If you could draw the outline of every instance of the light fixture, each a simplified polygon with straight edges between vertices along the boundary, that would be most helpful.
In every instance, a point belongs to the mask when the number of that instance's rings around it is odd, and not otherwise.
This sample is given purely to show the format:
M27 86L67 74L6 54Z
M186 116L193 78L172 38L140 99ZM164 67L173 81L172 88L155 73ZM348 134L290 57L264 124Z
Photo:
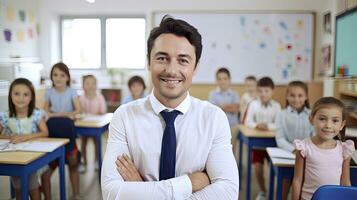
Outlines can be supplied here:
M86 0L86 2L91 3L95 3L95 0Z

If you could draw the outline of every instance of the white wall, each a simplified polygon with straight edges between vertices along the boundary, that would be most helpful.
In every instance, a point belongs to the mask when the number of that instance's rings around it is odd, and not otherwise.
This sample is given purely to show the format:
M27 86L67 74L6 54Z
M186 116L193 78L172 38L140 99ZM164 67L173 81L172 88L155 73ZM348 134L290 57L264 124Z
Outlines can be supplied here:
M186 10L201 11L252 10L250 11L262 10L270 10L283 11L287 10L296 11L312 11L316 12L315 55L315 70L320 61L320 52L321 46L327 39L328 43L331 39L323 37L322 28L322 14L335 8L335 4L334 0L179 0L133 0L129 1L121 0L98 0L93 4L86 3L85 0L39 0L39 16L41 28L40 45L40 57L44 65L48 68L60 59L59 46L59 15L95 15L100 14L109 15L145 15L147 18L148 30L151 30L152 20L152 11L177 10L182 11Z

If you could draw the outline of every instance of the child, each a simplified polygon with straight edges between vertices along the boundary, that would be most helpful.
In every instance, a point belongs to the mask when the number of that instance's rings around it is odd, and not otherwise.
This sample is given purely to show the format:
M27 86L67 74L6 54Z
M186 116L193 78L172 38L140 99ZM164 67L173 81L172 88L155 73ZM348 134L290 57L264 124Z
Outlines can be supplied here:
M230 83L231 79L229 70L226 68L221 68L217 70L216 75L216 82L218 87L214 90L210 92L209 97L209 101L213 104L217 105L218 106L226 113L230 126L232 127L238 124L239 99L239 95L237 93L230 89Z
M247 76L245 79L244 83L246 92L243 94L240 103L240 109L241 119L240 117L242 124L244 121L244 119L246 115L246 109L248 105L252 100L256 99L257 95L257 81L255 77L256 76Z
M353 141L348 140L344 143L345 129L344 131L345 121L345 111L343 103L337 99L332 97L325 97L318 100L315 104L311 113L310 120L314 128L314 136L301 140L295 140L294 143L296 150L296 156L294 172L292 200L304 199L302 200L310 199L317 188L323 185L339 185L350 186L349 167L351 156L355 149Z
M83 113L90 114L105 114L107 110L105 100L102 94L97 92L97 82L96 78L92 75L85 75L87 76L83 76L82 80L84 92L84 95L80 96L79 99L81 105L81 109ZM81 151L83 158L84 163L79 165L79 170L81 173L86 171L87 160L86 149L87 141L87 137L81 137ZM95 171L96 170L98 170L97 155L95 152ZM97 151L97 142L96 144L94 137L93 139L95 146L95 151L96 153Z
M70 75L68 67L63 63L59 62L52 66L50 76L53 83L53 87L46 91L45 98L44 109L48 112L50 117L68 117L74 119L77 114L80 114L80 103L77 96L76 91L70 88ZM66 157L68 161L70 176L74 197L74 199L80 199L79 190L79 176L77 168L78 158L78 149L75 144L74 149L67 153ZM53 172L56 167L55 165L51 165L49 170L45 172L44 177L45 186L44 188L45 194L50 195L45 199L50 198L51 192L50 182L50 178Z
M128 82L128 86L131 94L127 96L123 99L122 104L124 104L140 98L142 98L145 96L145 92L146 86L144 80L139 76L134 76L130 78Z
M4 112L0 112L0 138L5 139L10 139L10 143L18 143L27 141L33 139L48 136L48 131L45 119L45 114L42 110L35 108L35 95L34 88L31 82L24 78L18 78L13 81L10 87L8 99L9 99L9 111ZM38 180L39 176L45 169L43 168L29 176L29 191L31 199L39 200L41 199ZM11 180L16 190L16 199L20 199L20 181L18 177L11 177Z
M293 142L296 138L301 140L312 136L313 131L313 127L309 121L309 117L310 113L308 97L308 89L306 84L300 81L293 81L288 84L286 94L287 108L277 114L276 121L276 142L278 147L286 150L292 152L295 150ZM284 179L282 184L283 188L283 199L286 200L289 192L290 184L291 184L290 179Z
M276 130L275 119L278 112L280 112L281 108L280 104L272 99L273 92L274 88L274 84L271 78L267 77L262 77L258 82L258 93L259 99L254 100L250 103L246 113L246 118L244 124L251 128L255 128L261 130ZM264 183L263 166L264 162L264 158L267 158L267 154L265 150L252 150L252 161L254 168L255 173L258 183L260 190L256 199L259 200L266 199L266 189Z

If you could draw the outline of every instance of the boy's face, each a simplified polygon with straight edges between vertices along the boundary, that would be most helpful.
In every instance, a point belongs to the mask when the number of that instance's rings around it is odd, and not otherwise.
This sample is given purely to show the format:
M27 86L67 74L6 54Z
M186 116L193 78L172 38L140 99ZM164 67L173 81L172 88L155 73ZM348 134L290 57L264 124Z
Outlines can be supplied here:
M263 103L267 103L271 100L273 93L273 89L271 87L261 86L262 87L258 87L258 93L259 97Z
M222 73L218 73L216 77L217 84L221 90L227 90L229 88L230 84L230 79L226 73L220 72Z
M144 90L144 88L142 84L138 82L134 82L130 87L130 89L129 87L130 91L134 97L138 98L141 97L142 94Z
M247 92L252 93L256 92L257 88L257 82L254 80L246 80L245 83L245 85Z

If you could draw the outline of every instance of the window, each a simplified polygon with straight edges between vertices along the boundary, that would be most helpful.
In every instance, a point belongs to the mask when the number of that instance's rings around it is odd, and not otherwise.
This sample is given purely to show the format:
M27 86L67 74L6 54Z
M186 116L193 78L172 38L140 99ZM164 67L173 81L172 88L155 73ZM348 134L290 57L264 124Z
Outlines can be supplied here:
M71 68L93 69L104 68L118 68L141 69L145 68L145 62L146 58L145 53L146 22L144 18L116 18L102 17L74 18L64 17L61 24L62 32L62 60Z

